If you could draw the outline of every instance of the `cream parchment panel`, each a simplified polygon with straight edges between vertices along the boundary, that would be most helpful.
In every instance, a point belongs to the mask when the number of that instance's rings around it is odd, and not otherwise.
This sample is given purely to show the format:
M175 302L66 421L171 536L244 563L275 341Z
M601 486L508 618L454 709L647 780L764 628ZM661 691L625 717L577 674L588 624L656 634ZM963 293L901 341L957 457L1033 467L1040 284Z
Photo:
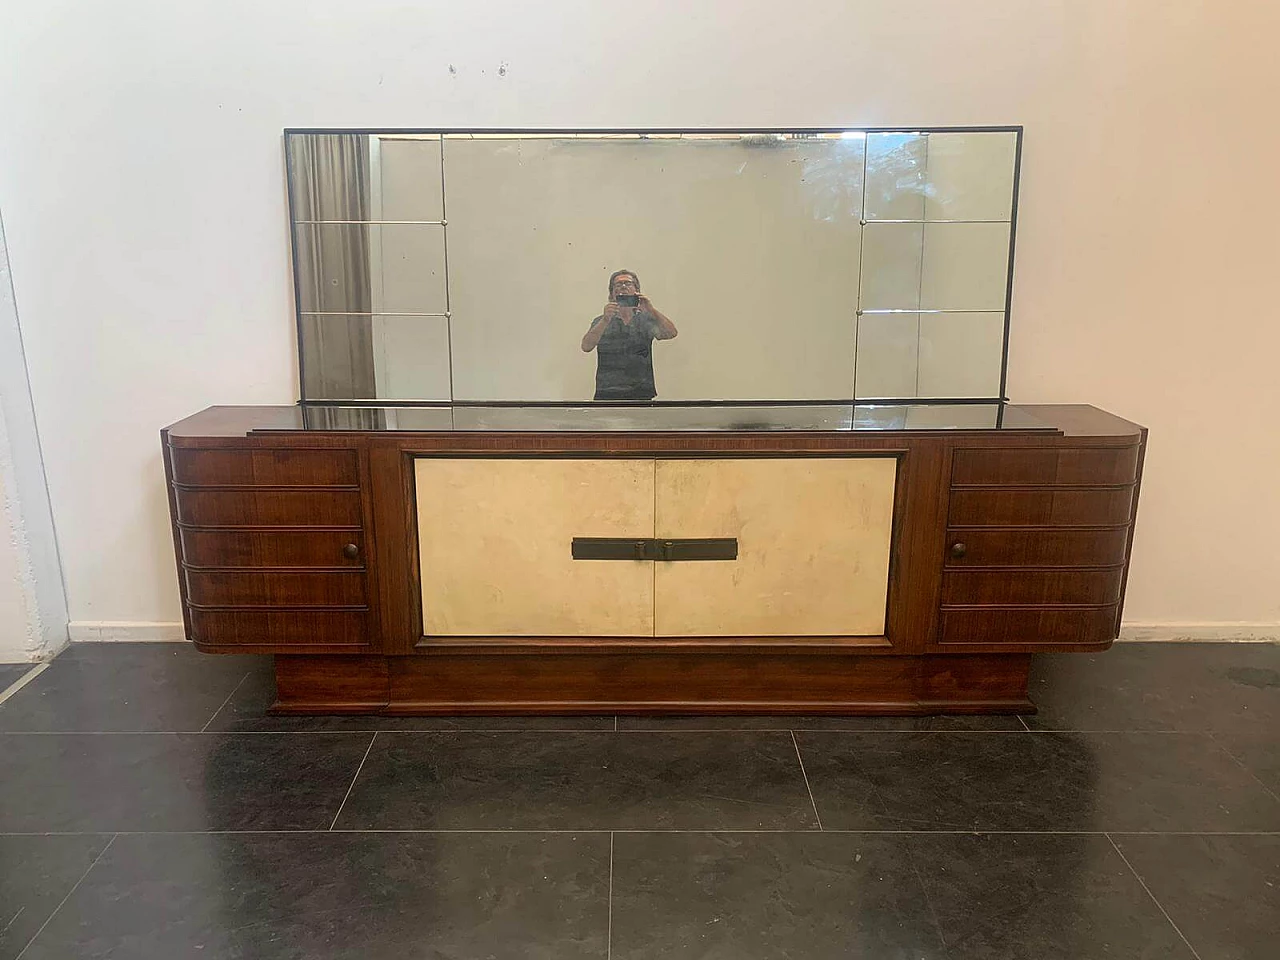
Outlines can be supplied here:
M529 636L653 636L653 563L645 561L576 561L571 558L572 537L652 537L654 526L653 460L611 460L449 459L419 458L416 463L416 493L425 635L444 636L524 635Z
M738 560L657 562L655 576L656 636L731 636L824 635L877 636L884 633L896 464L892 457L718 460L659 460L656 465L656 534L658 538L737 537Z

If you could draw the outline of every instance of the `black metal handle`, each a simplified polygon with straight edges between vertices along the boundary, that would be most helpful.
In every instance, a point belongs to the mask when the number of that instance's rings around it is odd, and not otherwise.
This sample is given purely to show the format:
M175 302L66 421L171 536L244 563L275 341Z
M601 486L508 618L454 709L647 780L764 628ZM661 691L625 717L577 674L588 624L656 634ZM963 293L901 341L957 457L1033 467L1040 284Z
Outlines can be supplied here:
M967 545L962 542L958 542L953 544L950 550L951 556L958 559L965 557L967 553Z
M599 538L577 537L572 540L571 549L573 560L619 560L632 561L656 559L651 546L653 541L645 539L619 538Z
M736 538L679 538L658 541L660 560L671 562L718 560L736 560L738 556L738 543Z
M577 537L572 540L571 551L575 560L642 560L672 562L707 560L736 560L738 553L737 538L684 538L662 539L598 538Z
M354 543L347 543L342 549L343 555L349 559L356 559L359 555L359 547Z

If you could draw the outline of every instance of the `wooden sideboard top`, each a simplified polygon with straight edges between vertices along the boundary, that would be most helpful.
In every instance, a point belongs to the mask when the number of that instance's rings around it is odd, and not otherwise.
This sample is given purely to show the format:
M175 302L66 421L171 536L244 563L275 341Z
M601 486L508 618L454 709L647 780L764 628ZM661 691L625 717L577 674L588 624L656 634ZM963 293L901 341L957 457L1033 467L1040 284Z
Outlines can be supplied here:
M425 407L305 407L297 404L266 406L212 406L167 427L168 437L241 437L256 432L362 433L561 432L622 433L765 433L884 434L1030 432L1083 437L1138 437L1144 432L1141 426L1088 404L997 404L889 406L839 404L710 406L499 406L469 405ZM390 410L403 422L388 426ZM919 414L916 426L906 422L913 412Z

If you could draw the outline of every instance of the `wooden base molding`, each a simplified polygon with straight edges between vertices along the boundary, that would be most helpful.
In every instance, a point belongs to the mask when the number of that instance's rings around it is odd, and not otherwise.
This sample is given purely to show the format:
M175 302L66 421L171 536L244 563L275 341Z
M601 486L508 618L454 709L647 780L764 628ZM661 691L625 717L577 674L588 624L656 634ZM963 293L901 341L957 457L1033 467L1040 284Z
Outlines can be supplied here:
M913 715L1035 712L1028 695L1030 655L965 655L912 657L818 653L784 654L741 651L722 653L662 652L638 655L576 653L432 654L408 657L362 656L277 656L276 662L277 698L271 712L279 714L351 714L426 715L449 714L765 714Z

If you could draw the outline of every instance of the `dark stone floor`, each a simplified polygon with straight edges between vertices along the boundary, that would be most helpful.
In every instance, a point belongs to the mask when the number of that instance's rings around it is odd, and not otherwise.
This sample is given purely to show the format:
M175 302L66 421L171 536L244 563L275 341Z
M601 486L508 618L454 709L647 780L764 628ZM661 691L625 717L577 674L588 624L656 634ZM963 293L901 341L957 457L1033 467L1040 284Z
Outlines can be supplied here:
M24 676L35 665L25 664L9 664L0 664L0 691L4 690Z
M798 958L1078 960L1172 958L1276 960L1280 955L1280 647L1267 645L1122 644L1099 656L1043 656L1033 670L1036 717L903 719L791 718L269 718L270 666L265 658L204 656L181 644L76 645L0 706L0 960L381 958L618 958Z

